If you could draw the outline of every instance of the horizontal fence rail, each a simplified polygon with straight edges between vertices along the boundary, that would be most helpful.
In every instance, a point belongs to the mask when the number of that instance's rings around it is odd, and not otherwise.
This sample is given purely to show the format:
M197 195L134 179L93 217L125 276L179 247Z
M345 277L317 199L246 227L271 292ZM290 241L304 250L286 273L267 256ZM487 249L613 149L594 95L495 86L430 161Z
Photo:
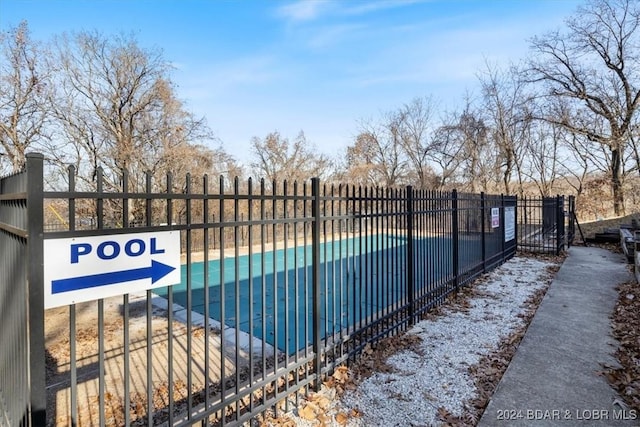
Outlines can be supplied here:
M136 257L146 250L160 254L169 248L154 246L163 233L172 232L180 246L175 283L123 292L100 298L90 296L112 285L103 283L66 294L69 301L52 304L48 294L31 309L47 306L40 314L47 328L37 333L46 365L47 425L167 425L171 426L259 424L260 420L291 410L310 389L319 389L324 377L340 365L354 361L366 346L405 330L451 294L514 255L528 227L516 222L524 214L516 197L396 188L379 188L323 184L317 179L302 183L228 180L169 176L159 183L148 174L141 183L124 173L118 187L108 186L101 170L97 171L94 190L77 188L74 168L69 169L66 191L41 191L35 195L41 230L28 241L47 265L50 250L71 245L70 264L79 263L90 255L119 267L121 257ZM105 280L125 273L87 273L86 280ZM42 170L42 164L29 159L27 167ZM12 198L11 191L3 190L0 201ZM38 224L15 227L34 231ZM544 229L544 220L531 223Z

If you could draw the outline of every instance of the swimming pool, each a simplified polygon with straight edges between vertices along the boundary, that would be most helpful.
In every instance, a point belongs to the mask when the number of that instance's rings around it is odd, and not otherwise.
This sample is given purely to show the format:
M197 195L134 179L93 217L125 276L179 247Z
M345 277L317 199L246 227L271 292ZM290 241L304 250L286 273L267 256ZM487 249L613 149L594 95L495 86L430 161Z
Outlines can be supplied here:
M288 353L304 348L312 342L312 251L310 245L213 260L192 263L189 271L187 265L182 266L181 283L171 287L174 302L186 308L188 303L187 274L191 279L190 293L192 310L204 315L206 303L209 308L209 316L227 326L237 328ZM406 272L407 242L404 236L376 235L363 237L354 237L322 243L320 247L321 319L320 333L323 338L351 329L373 316L406 304L407 298ZM414 253L421 262L415 268L429 269L429 276L433 282L452 276L451 249L451 239L446 237L414 238ZM169 288L158 288L155 293L166 298ZM208 302L205 296L205 284L208 284Z

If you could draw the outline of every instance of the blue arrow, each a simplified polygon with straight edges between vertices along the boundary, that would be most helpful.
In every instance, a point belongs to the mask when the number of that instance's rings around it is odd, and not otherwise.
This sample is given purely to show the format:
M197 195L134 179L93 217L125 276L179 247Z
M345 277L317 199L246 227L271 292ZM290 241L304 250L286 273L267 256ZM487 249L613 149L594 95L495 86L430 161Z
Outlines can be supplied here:
M53 294L102 286L150 278L152 279L152 284L176 269L171 266L152 260L151 266L128 270L91 275L65 279L61 279L52 281L52 292Z

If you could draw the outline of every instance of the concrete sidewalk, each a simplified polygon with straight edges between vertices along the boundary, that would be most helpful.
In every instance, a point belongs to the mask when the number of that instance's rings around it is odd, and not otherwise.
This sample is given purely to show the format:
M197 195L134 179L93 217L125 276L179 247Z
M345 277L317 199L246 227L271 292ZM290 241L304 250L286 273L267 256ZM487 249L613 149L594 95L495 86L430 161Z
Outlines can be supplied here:
M632 279L623 256L598 248L572 247L567 258L552 283L512 360L478 425L482 427L511 426L640 426L640 414L613 403L618 397L605 378L597 373L603 370L603 364L618 365L614 355L616 344L611 334L610 318L617 299L616 285Z

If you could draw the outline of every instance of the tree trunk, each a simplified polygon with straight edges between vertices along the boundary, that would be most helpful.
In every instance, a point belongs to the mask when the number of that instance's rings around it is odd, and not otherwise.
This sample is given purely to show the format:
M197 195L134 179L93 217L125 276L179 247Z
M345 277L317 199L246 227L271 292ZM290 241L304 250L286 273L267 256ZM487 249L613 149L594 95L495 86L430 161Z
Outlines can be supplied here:
M512 166L510 161L507 161L507 162L503 176L503 180L504 190L505 194L509 195L511 194L510 179L512 170Z
M611 185L613 196L614 215L618 216L622 216L625 214L624 199L624 195L622 186L621 171L621 152L619 148L611 148Z

